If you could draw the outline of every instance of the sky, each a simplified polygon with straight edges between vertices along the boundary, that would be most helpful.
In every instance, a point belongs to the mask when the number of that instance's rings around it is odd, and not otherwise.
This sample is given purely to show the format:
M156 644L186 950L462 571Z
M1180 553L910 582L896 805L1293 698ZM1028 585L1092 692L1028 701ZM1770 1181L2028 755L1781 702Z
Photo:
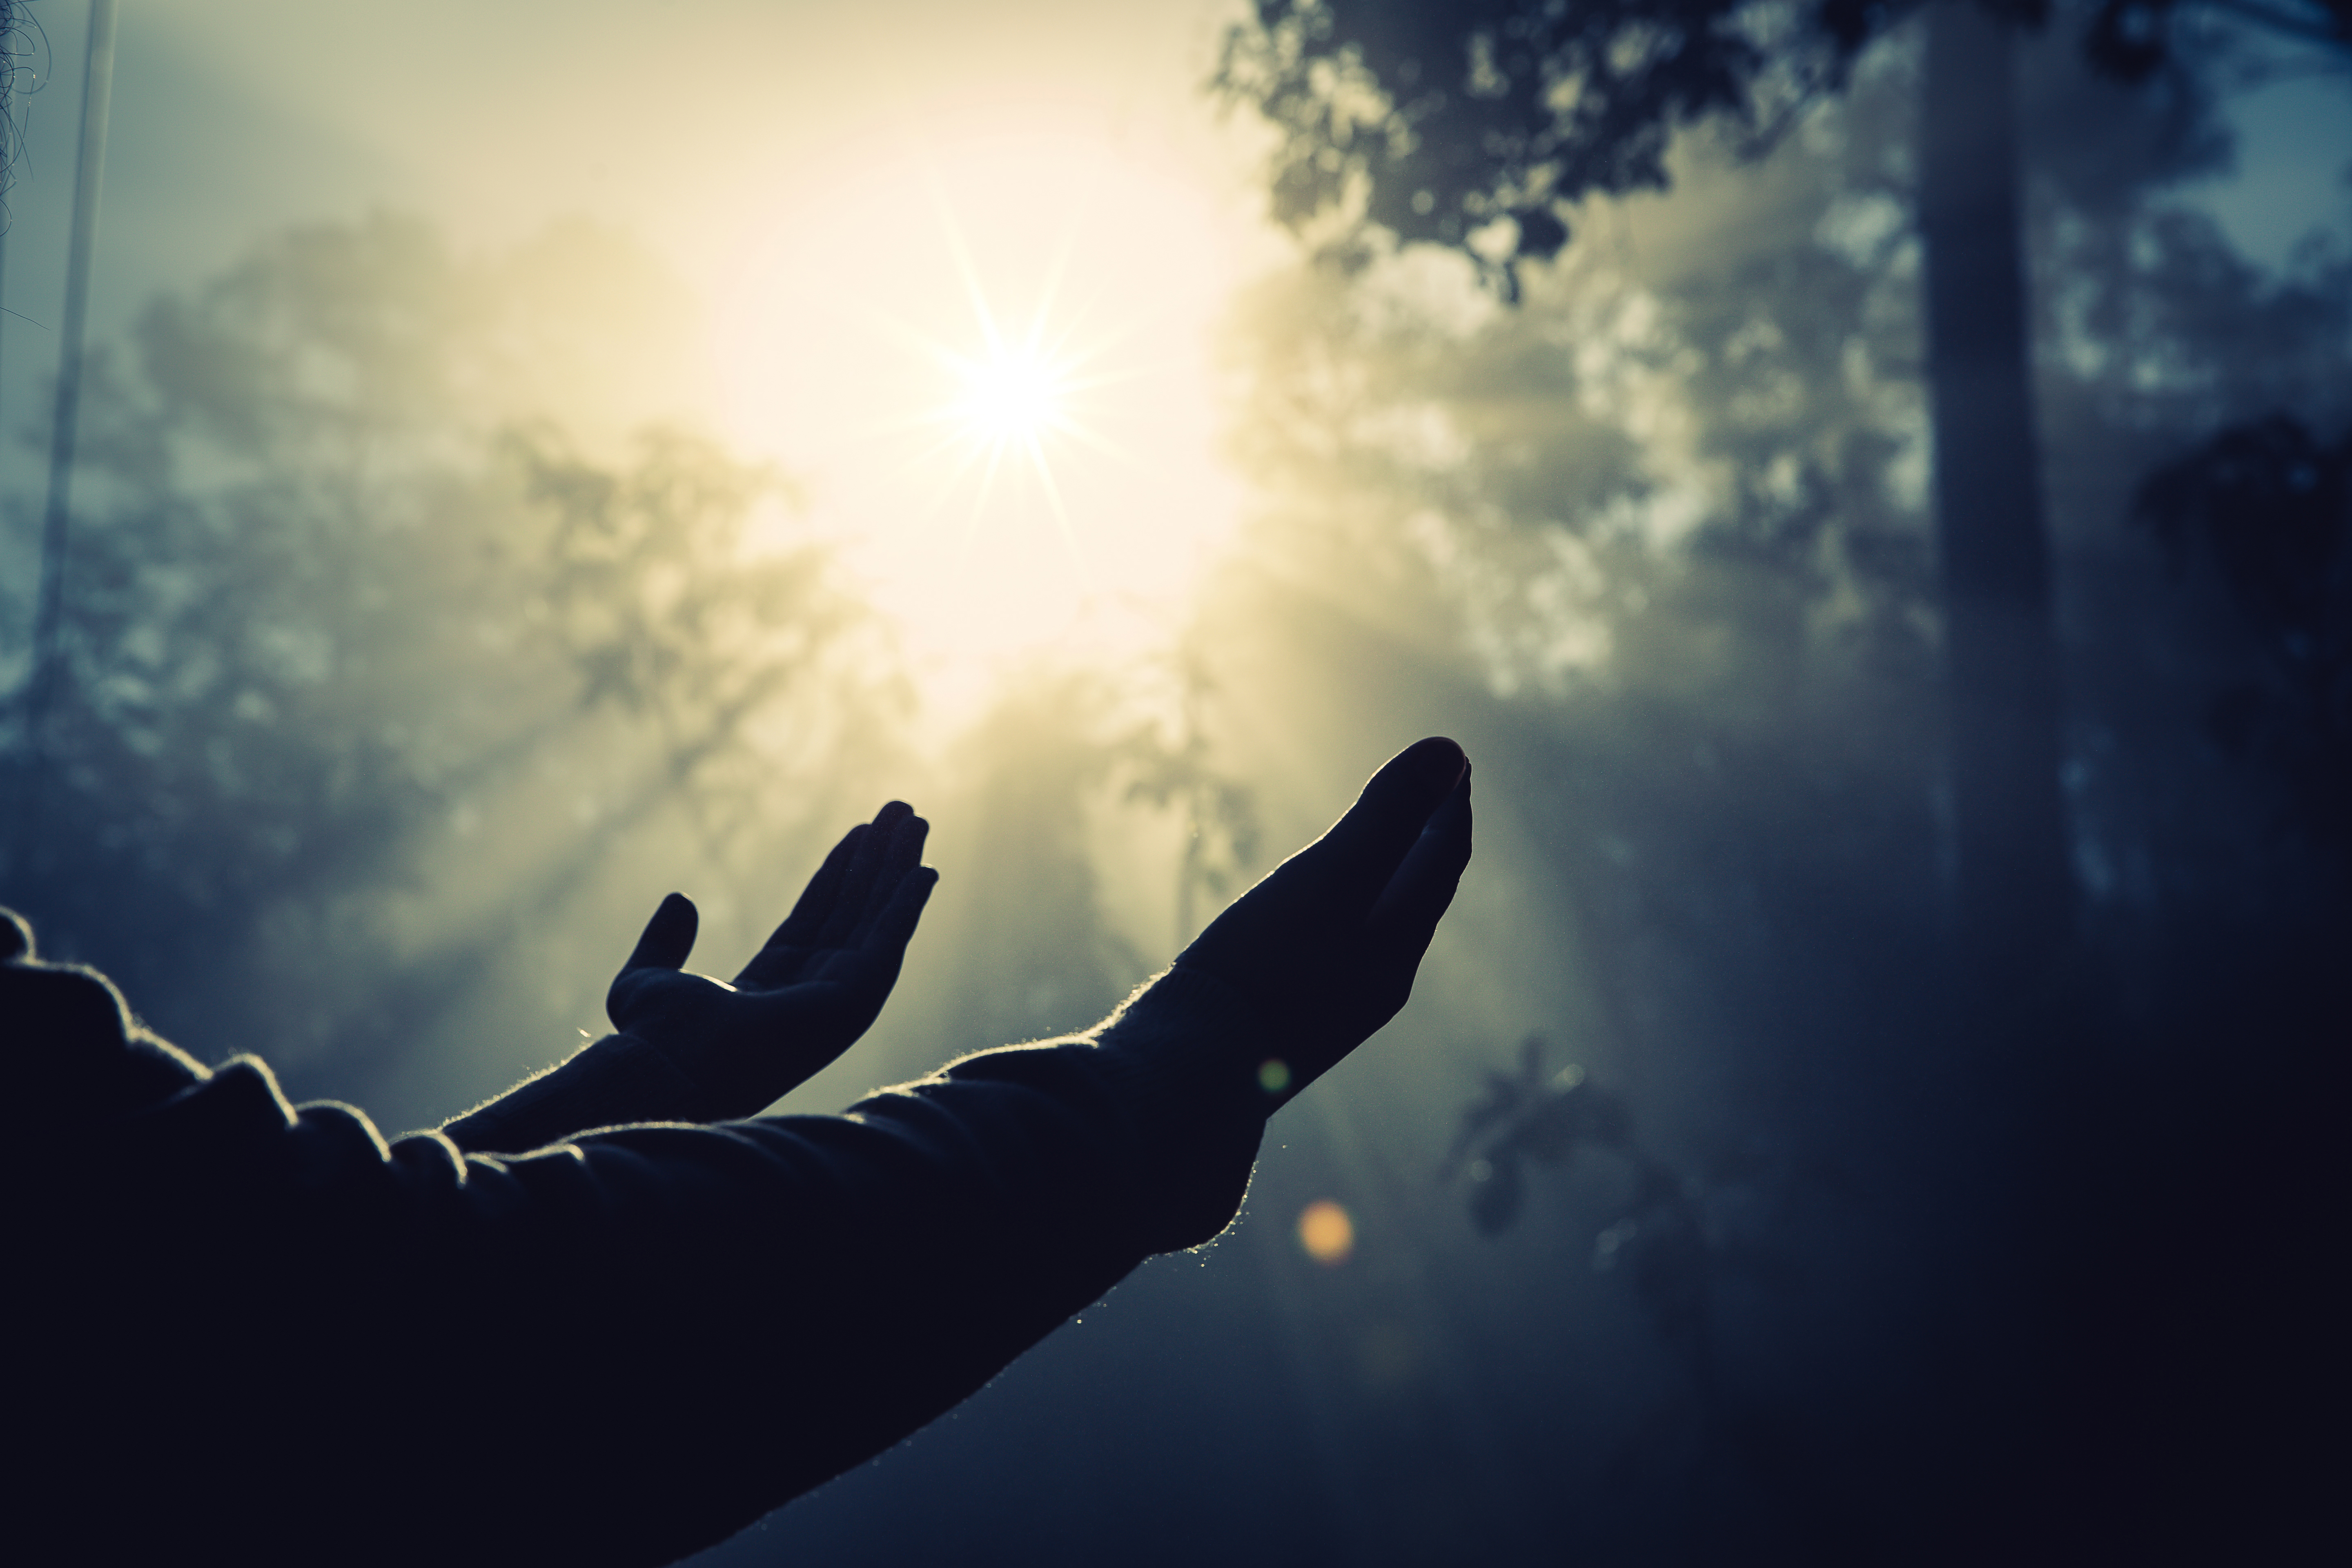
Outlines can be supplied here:
M511 3L488 7L434 0L395 7L313 6L277 0L137 0L122 8L109 211L171 257L173 272L216 266L268 225L391 204L422 210L478 242L512 241L557 215L587 213L643 231L698 283L713 283L733 252L879 145L919 127L950 141L1042 119L1153 158L1207 164L1216 138L1192 91L1208 70L1223 6L1181 4L958 5L928 0L881 9L706 0L703 4ZM28 102L26 184L45 191L69 179L69 141L86 6L68 0L33 5L62 82Z
M1164 637L1191 585L1250 503L1218 456L1224 417L1213 337L1234 288L1289 257L1251 176L1262 131L1205 100L1226 0L1027 0L1013 5L919 0L886 8L741 0L323 5L290 0L135 0L122 8L92 327L115 331L148 296L214 273L273 228L392 209L425 216L466 248L509 248L562 219L585 217L632 236L676 272L700 305L699 372L652 411L707 426L801 480L818 525L836 531L941 700L1057 640L1125 652ZM36 0L21 155L9 197L5 334L0 337L0 426L37 437L0 452L0 493L36 494L62 279L87 0ZM2342 72L2240 94L2237 171L2184 191L2258 259L2279 265L2316 223L2352 244L2352 93ZM1043 416L1034 434L1004 426L1005 396Z
M702 375L652 413L716 428L740 452L777 461L802 484L819 523L850 539L854 564L910 634L910 654L947 685L1085 624L1087 641L1131 646L1161 637L1184 590L1244 503L1219 460L1213 328L1234 286L1286 255L1250 183L1252 127L1218 119L1202 96L1227 8L1216 4L802 5L747 3L308 5L276 0L138 0L122 6L92 329L104 335L156 290L202 279L274 228L390 209L426 216L462 247L496 252L564 219L591 218L651 247L700 302ZM12 220L0 423L39 413L54 357L87 6L35 5L37 91L28 96ZM982 403L1046 404L1034 444ZM1 485L23 492L38 479L37 455L16 450Z

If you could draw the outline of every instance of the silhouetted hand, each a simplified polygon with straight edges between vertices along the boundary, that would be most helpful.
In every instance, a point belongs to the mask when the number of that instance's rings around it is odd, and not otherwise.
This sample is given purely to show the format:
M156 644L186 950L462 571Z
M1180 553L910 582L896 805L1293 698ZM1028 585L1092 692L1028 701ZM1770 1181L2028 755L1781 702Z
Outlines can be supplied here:
M929 825L902 802L891 802L869 823L854 827L831 852L792 911L731 984L680 969L694 945L699 919L692 901L674 892L662 902L608 992L607 1011L616 1029L662 1047L711 1098L714 1121L749 1118L833 1061L872 1025L892 988L938 873L919 864Z
M1390 1020L1405 1004L1418 966L1471 855L1470 763L1455 742L1432 737L1404 750L1375 773L1352 808L1320 838L1286 860L1218 917L1177 959L1177 967L1212 974L1242 995L1277 1030L1285 1045L1284 1069L1265 1088L1278 1095L1295 1094Z

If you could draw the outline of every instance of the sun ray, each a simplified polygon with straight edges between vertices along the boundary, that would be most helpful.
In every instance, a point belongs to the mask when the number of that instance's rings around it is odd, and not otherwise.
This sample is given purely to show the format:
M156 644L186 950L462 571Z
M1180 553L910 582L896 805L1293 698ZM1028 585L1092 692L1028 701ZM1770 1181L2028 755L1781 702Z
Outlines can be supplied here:
M1074 215L1066 224L1050 260L1039 294L1038 302L1031 319L1028 349L1032 355L1046 352L1040 342L1060 291L1076 242L1076 219Z
M1073 562L1083 569L1084 561L1078 551L1066 506L1037 438L1034 432L1024 439L1024 445L1044 489L1064 544Z
M985 468L971 509L967 517L960 542L961 550L968 552L986 508L1002 464L1003 449L1001 444L992 446L987 449Z
M928 182L951 258L978 321L987 350L992 358L1003 353L1003 340L971 252L936 168L928 170Z

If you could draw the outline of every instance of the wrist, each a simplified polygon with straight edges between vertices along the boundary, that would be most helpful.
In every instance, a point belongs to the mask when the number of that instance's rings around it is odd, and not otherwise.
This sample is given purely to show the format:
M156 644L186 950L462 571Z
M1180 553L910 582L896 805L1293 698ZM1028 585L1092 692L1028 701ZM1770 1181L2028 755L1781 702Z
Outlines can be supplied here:
M1181 963L1143 984L1087 1036L1105 1057L1108 1078L1143 1125L1234 1125L1260 1123L1288 1098L1289 1072L1279 1031L1234 988L1213 974Z
M1174 1251L1205 1243L1223 1231L1238 1211L1245 1192L1266 1118L1284 1097L1266 1089L1266 1064L1280 1061L1279 1036L1237 992L1214 975L1181 964L1143 985L1087 1037L1096 1048L1099 1075L1124 1109L1133 1136L1139 1212L1148 1215L1151 1250Z
M562 1141L595 1128L633 1123L720 1120L704 1089L664 1047L642 1037L624 1032L606 1036L485 1105L446 1125L442 1131L467 1152L517 1153Z

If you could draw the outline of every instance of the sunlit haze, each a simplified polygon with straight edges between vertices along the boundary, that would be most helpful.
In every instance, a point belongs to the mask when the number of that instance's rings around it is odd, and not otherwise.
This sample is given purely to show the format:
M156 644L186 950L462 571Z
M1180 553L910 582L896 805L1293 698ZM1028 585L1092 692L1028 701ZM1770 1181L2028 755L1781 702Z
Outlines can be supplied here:
M1246 125L1218 121L1202 100L1223 6L911 5L864 17L831 7L713 3L671 7L423 5L375 12L220 0L138 8L122 25L97 325L108 331L161 287L186 287L282 224L347 220L376 209L417 213L467 249L497 253L574 217L610 226L670 267L700 314L703 342L614 340L604 385L546 378L582 406L547 408L579 431L651 419L716 427L739 452L777 464L807 500L800 523L841 542L843 563L898 626L940 727L967 716L1003 659L1094 659L1159 638L1234 513L1236 489L1218 460L1207 340L1237 282L1288 253L1264 223ZM46 16L66 78L24 100L28 138L10 202L19 223L54 230L68 181L79 16ZM56 289L46 247L11 246L11 300L41 301ZM7 367L10 408L38 398L35 362L19 353Z
M1171 626L1205 560L1233 526L1238 493L1215 459L1216 405L1208 356L1210 330L1234 279L1240 246L1181 174L1130 157L1079 130L1047 125L942 144L916 135L786 205L730 279L720 306L727 425L740 445L773 455L809 485L812 515L898 622L929 690L957 702L974 694L1000 659L1063 657L1088 660L1148 645Z

